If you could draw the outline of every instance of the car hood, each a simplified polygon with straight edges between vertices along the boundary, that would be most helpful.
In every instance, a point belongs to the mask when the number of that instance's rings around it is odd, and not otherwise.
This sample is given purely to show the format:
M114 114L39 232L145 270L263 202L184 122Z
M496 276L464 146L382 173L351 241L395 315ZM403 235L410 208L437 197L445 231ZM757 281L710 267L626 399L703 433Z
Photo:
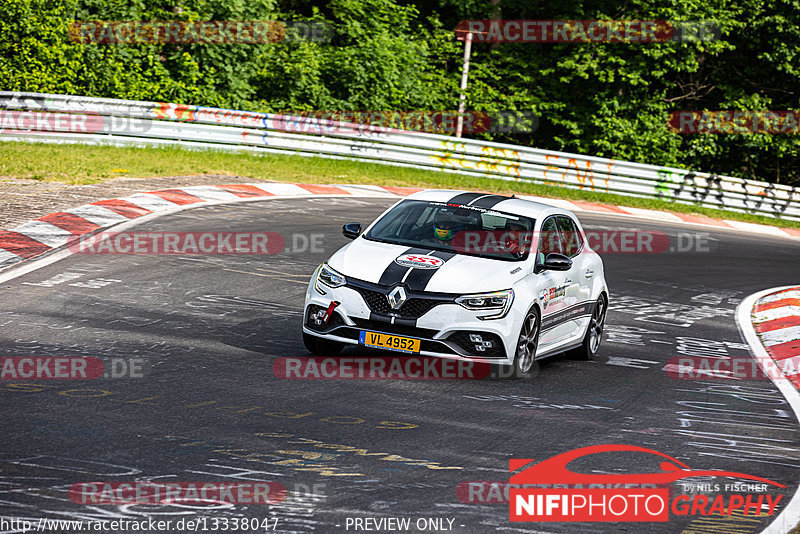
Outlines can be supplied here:
M412 291L423 291L453 293L461 294L496 291L511 288L514 281L522 276L525 271L525 262L504 261L461 254L438 254L446 259L437 269L422 269L414 268L412 274L406 277L406 283ZM397 258L408 253L411 247L370 241L363 238L358 238L338 251L329 259L328 264L337 271L346 276L373 283L385 283L389 285L402 281L408 270L394 263ZM428 255L430 248L422 254Z

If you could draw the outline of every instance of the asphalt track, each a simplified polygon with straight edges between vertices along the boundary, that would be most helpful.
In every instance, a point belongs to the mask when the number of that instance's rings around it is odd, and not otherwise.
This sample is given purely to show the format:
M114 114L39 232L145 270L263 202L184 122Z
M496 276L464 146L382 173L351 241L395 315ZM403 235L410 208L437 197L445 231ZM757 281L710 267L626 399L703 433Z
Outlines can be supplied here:
M141 365L140 378L102 378L90 381L1 381L2 441L0 452L0 516L7 518L270 518L281 532L345 532L347 518L451 518L454 532L759 532L772 518L731 518L671 517L669 522L643 525L614 523L509 523L507 503L460 502L455 490L462 481L507 481L509 458L543 459L583 446L616 443L647 447L675 457L696 469L720 469L747 473L786 483L781 509L797 489L800 448L800 426L781 395L768 380L676 380L663 371L670 359L681 354L748 356L733 317L738 300L763 288L797 283L800 248L789 240L591 214L579 215L586 228L660 230L671 234L708 234L708 251L603 255L612 300L605 340L597 362L577 362L558 356L545 360L532 380L282 380L272 374L276 357L306 355L299 335L305 283L316 266L347 241L338 232L344 221L369 222L394 200L369 198L318 198L254 202L196 208L145 222L136 230L205 231L277 231L285 236L322 234L316 251L291 250L268 256L189 256L75 255L1 284L0 345L2 356L86 356L134 360ZM135 480L186 481L273 480L291 491L284 504L203 509L189 506L88 506L71 502L66 491L75 482ZM599 473L658 471L651 457L611 457L583 460L578 470ZM375 354L361 349L348 349L347 356Z

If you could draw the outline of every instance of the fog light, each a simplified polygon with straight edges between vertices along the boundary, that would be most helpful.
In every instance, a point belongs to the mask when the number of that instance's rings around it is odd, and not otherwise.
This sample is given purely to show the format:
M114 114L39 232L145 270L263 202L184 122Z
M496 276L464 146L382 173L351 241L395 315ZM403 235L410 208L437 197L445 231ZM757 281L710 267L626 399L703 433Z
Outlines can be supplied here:
M320 327L323 323L323 319L326 313L326 310L322 309L320 309L320 310L311 314L311 318L314 324Z
M471 342L476 343L482 343L483 341L482 336L477 334L469 334L469 338Z
M492 348L493 346L493 342L491 341L483 341L482 343L482 347L488 348Z
M487 349L482 345L475 345L475 350L479 352L483 352Z

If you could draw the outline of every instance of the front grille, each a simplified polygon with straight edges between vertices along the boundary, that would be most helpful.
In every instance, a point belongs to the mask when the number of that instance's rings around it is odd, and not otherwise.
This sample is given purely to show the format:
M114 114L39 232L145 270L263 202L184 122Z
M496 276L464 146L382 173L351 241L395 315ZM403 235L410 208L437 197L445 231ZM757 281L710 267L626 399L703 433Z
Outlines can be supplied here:
M476 357L493 358L503 358L506 356L504 346L501 338L495 334L486 332L468 331L458 331L451 334L447 337L447 341L454 343L465 352ZM480 335L483 341L488 341L492 343L492 347L479 352L475 347L479 343L471 341L469 335Z
M391 310L386 295L377 291L368 290L368 289L358 287L354 288L359 292L371 310L377 313L386 314Z
M453 298L439 298L415 297L410 291L408 300L398 309L392 309L387 299L387 294L394 286L384 288L376 285L374 289L353 284L347 284L353 289L357 291L362 297L371 311L383 315L391 315L406 319L417 319L439 304L453 303Z

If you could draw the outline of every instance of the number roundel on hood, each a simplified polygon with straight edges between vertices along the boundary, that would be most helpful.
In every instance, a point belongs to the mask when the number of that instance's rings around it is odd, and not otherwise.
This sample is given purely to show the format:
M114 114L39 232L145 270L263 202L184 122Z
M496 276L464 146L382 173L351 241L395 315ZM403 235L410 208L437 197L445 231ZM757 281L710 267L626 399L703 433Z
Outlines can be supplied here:
M444 263L443 259L434 256L413 254L406 254L396 258L394 262L403 267L422 269L437 269Z

